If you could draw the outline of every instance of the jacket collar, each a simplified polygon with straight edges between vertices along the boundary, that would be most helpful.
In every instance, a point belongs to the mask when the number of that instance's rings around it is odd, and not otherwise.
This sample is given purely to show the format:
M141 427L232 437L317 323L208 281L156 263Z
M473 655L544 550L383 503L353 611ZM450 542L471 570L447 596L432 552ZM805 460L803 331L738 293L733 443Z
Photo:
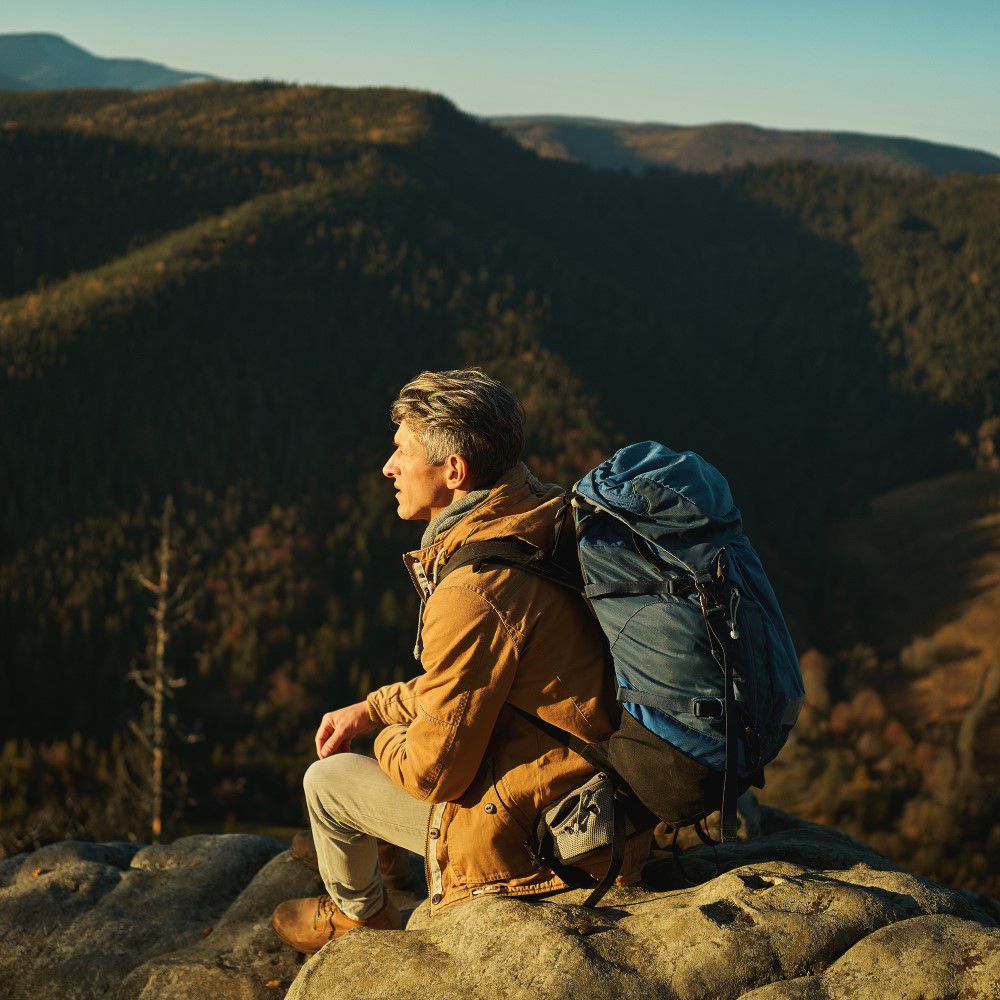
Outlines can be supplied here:
M542 484L523 463L519 463L500 478L481 500L455 522L442 525L432 543L425 547L403 554L404 563L422 600L426 600L434 590L440 568L453 552L466 543L504 537L517 537L541 547L551 544L553 519L551 514L540 509L562 498L563 490L555 484Z
M478 490L472 491L460 499L453 502L430 521L424 531L421 541L421 549L428 547L434 543L438 538L463 518L489 495L490 487Z

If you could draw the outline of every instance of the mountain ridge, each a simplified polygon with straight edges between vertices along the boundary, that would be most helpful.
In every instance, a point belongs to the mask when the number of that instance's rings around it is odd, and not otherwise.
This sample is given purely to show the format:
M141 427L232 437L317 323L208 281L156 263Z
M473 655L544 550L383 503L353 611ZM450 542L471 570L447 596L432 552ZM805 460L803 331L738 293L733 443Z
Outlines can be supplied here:
M765 164L781 160L807 160L820 163L871 167L893 173L929 172L937 176L951 172L1000 173L1000 157L980 150L900 136L811 129L784 130L737 122L716 122L693 126L646 121L635 122L591 116L507 114L480 119L513 135L521 145L544 157L579 162L598 169L625 169L638 172L650 167L711 173L752 163ZM99 57L54 32L0 34L0 91L29 91L89 88L143 91L201 82L222 83L221 79L208 73L178 70L142 59Z
M630 169L664 168L695 172L715 172L752 163L764 164L780 160L802 160L839 165L868 166L893 172L910 173L924 169L935 175L957 171L979 173L1000 173L1000 157L984 151L901 136L890 136L850 131L779 129L738 122L717 122L700 125L683 125L561 115L490 116L487 120L513 135L521 144L544 157L581 162L598 169Z

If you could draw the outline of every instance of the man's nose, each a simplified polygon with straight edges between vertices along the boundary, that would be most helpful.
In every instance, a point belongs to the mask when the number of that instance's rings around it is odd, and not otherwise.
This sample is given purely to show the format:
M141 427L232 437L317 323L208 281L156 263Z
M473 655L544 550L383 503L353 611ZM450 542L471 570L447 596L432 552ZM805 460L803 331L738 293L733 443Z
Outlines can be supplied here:
M390 458L385 464L382 469L383 475L389 478L395 478L398 471L396 466Z

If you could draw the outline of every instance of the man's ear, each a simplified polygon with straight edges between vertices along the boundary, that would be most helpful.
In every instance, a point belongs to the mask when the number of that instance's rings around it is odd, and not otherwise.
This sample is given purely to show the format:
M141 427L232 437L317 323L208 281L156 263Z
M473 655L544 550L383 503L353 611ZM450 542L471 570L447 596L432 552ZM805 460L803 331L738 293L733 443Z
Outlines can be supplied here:
M469 464L463 456L456 454L450 454L445 461L445 482L448 489L453 490L471 490L471 472Z

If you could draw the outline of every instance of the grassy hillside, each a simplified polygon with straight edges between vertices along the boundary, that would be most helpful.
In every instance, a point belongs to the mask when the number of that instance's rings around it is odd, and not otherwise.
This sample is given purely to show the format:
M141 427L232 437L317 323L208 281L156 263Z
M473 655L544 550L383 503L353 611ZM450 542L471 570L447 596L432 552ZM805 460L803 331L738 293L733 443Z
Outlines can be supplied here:
M840 132L778 130L737 123L722 123L694 126L640 123L562 116L502 116L491 119L525 146L545 157L580 162L599 169L640 171L647 168L666 168L684 171L713 172L756 164L767 164L783 161L806 161L839 166L867 168L898 175L927 171L935 176L958 171L993 175L1000 171L1000 158L986 152L907 138Z
M175 712L204 741L177 749L192 818L296 821L312 722L324 709L415 669L409 654L416 601L398 560L417 535L395 519L379 470L392 436L386 409L400 384L421 369L479 363L514 385L529 412L528 460L540 474L566 484L624 440L652 437L701 451L728 474L802 643L834 656L857 639L830 628L827 612L842 576L811 571L829 564L833 528L883 490L972 466L966 439L991 418L997 393L995 183L979 177L895 179L860 170L783 165L714 176L599 174L579 165L544 161L435 96L408 91L259 86L203 86L155 94L96 92L0 96L0 179L25 193L0 224L3 258L14 265L0 274L0 458L6 490L0 502L0 663L24 681L0 707L0 725L12 738L0 756L5 845L68 833L142 832L120 769L136 755L122 735L138 701L124 675L144 649L148 612L133 569L150 569L164 497L178 505L177 574L189 576L193 615L170 640L172 664L187 680Z

